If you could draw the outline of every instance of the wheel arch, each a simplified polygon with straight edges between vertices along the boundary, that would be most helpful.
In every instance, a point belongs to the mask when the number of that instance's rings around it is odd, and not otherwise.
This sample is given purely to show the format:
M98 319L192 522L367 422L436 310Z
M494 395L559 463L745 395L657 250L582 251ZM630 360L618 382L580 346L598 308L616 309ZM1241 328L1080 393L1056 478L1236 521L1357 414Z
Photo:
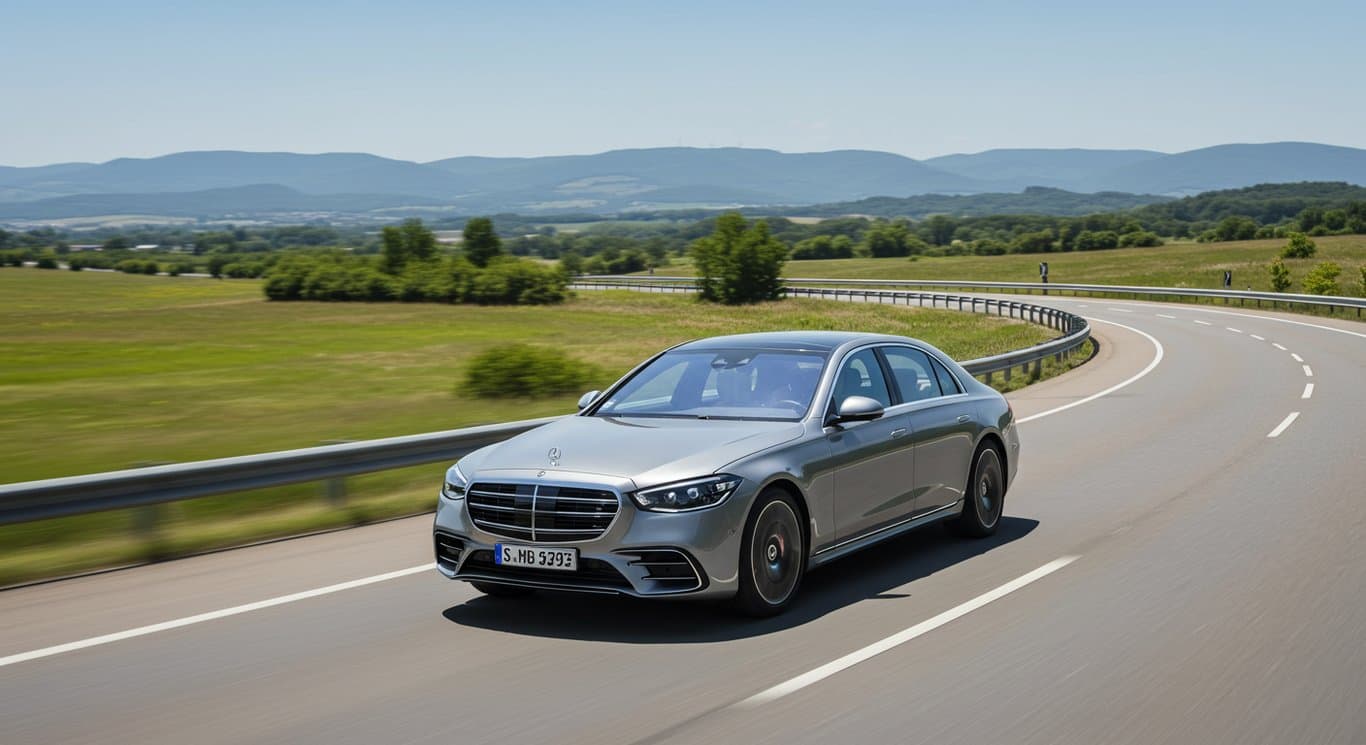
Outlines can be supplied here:
M778 488L789 494L796 503L801 513L799 517L802 530L802 537L805 545L804 562L808 563L812 552L812 532L810 507L804 493L794 480L787 476L781 475L772 478L763 483L757 493L761 494L769 488Z

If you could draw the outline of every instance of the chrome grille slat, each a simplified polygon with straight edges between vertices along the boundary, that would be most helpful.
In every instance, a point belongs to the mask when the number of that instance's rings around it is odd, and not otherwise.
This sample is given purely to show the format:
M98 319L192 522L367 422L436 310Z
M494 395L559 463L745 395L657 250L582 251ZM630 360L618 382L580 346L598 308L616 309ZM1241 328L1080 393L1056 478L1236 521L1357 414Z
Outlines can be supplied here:
M566 542L596 539L606 532L620 511L620 497L608 489L558 485L491 482L475 482L466 493L466 506L474 526L492 534L520 540Z

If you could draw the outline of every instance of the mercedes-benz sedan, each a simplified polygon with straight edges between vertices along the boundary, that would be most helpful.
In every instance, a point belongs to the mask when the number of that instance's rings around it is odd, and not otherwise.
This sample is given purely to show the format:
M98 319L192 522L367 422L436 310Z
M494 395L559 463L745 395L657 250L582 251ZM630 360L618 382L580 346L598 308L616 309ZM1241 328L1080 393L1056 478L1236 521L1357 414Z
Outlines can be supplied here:
M980 383L940 351L914 338L842 332L779 332L717 337L680 344L647 360L603 393L591 392L581 398L579 413L474 452L447 470L435 521L435 549L439 572L497 596L549 589L659 597L727 597L752 615L773 615L793 603L806 571L919 526L942 520L969 537L995 533L1008 487L1018 468L1019 442L1011 408L999 393Z

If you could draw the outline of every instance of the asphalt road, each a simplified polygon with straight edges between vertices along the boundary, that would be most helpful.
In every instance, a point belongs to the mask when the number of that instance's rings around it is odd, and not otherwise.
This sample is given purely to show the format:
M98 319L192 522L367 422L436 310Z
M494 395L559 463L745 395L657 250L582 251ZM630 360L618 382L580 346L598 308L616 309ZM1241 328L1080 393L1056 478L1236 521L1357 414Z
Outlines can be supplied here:
M930 528L813 572L794 611L766 622L740 620L713 606L544 595L512 601L490 600L429 570L429 518L412 519L0 593L0 743L594 743L1098 743L1366 743L1366 324L1218 308L1049 298L1094 320L1103 352L1081 370L1013 394L1025 449L1000 535L988 541L962 541Z

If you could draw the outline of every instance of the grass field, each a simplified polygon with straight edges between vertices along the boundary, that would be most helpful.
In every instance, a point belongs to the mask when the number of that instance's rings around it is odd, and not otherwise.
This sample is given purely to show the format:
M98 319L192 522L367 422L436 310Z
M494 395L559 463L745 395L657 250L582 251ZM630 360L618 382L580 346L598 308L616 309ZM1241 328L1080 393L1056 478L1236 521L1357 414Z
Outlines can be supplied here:
M1224 270L1233 271L1233 288L1271 291L1267 267L1285 244L1285 240L1258 240L1222 243L1177 243L1159 247L1044 254L1019 254L1000 256L922 257L914 262L904 258L791 261L785 265L786 276L814 278L964 280L1038 282L1038 262L1049 262L1051 283L1115 284L1203 288L1220 288ZM1318 249L1314 258L1285 260L1295 282L1289 292L1301 292L1300 281L1311 266L1323 261L1334 261L1344 269L1339 281L1343 294L1361 296L1359 267L1366 265L1366 236L1330 236L1315 238ZM687 263L658 270L657 274L684 274L692 272Z
M268 303L257 282L18 269L0 269L0 396L0 481L9 482L315 445L324 441L365 439L570 412L577 394L542 400L479 400L457 392L466 359L499 343L514 342L553 345L601 367L603 386L653 351L689 338L744 331L799 328L856 329L918 336L963 359L1026 346L1051 337L1045 328L959 312L801 300L736 309L702 305L685 296L587 291L563 306L494 308L424 304ZM0 584L46 574L207 548L253 538L340 525L429 508L443 467L435 465L352 478L347 509L336 510L319 500L317 485L302 485L229 498L215 497L164 506L162 529L152 535L130 536L134 514L115 512L0 529Z

